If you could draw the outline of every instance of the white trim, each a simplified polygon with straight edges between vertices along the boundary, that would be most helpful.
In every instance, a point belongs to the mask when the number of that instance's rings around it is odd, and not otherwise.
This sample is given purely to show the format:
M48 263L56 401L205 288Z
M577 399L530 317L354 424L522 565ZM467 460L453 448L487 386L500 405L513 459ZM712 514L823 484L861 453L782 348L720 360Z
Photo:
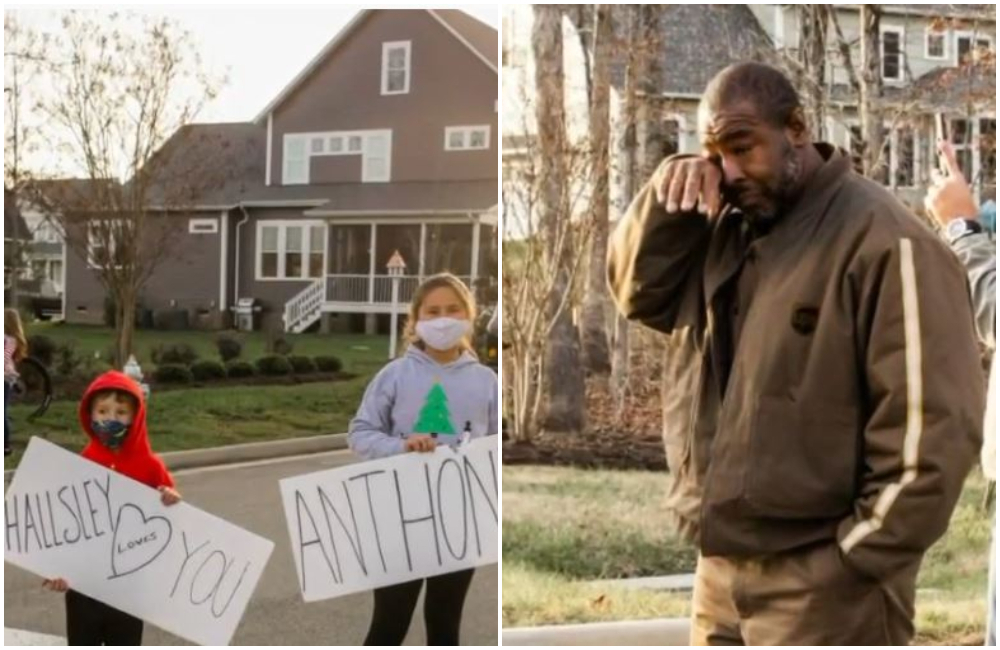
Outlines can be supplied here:
M419 277L425 277L426 261L427 231L427 222L422 221L420 224L421 229L419 249L420 251L419 257L418 272Z
M881 529L889 512L904 489L918 478L919 466L919 451L924 425L923 367L920 310L912 243L910 239L901 239L900 244L900 267L903 307L907 399L905 428L902 453L902 475L898 481L885 487L877 499L870 518L857 524L844 538L840 545L844 555L848 554L867 537Z
M377 267L376 253L377 251L377 225L373 222L370 226L370 260L369 283L369 292L368 290L369 301L373 301L375 293L375 279Z
M328 203L330 199L311 199L289 200L282 200L277 200L243 201L237 206L232 206L233 208L241 206L247 208L257 208L288 207L294 208L301 207L319 207Z
M313 282L319 278L309 276L309 257L311 253L311 227L322 227L324 232L323 267L321 277L325 274L328 267L328 228L326 222L319 220L296 220L260 220L256 221L255 238L255 281L260 282ZM302 271L304 275L293 277L287 276L285 266L287 250L287 230L291 227L297 227L302 228L302 252L303 258ZM262 230L266 227L273 227L278 229L277 253L277 277L262 277Z
M959 53L958 41L962 38L967 38L972 41L971 46L975 47L976 41L985 41L989 43L989 47L991 51L994 49L994 39L990 34L973 30L956 30L954 33L954 40L951 59L953 64L957 66L961 64L958 59Z
M265 167L265 185L270 187L272 178L272 162L273 152L272 148L273 144L273 113L268 113L267 126L266 158Z
M369 226L373 224L382 225L416 225L420 223L425 223L428 225L466 224L470 223L468 216L469 212L465 211L462 217L456 216L449 216L437 217L422 221L412 219L385 217L387 218L367 218L359 217L330 220L327 222L332 226L361 225Z
M475 56L489 67L494 73L498 73L497 67L482 54L467 40L433 10L426 10L458 40L470 50Z
M774 43L777 49L783 49L785 46L785 42L784 5L780 4L773 5L775 12L775 23L774 25L775 31Z
M228 211L221 211L220 216L221 224L220 249L220 286L219 311L225 313L228 309L227 301L228 295L227 277L228 265Z
M480 250L481 220L475 219L473 226L473 240L471 254L471 277L473 284L478 277L478 269L480 258Z
M66 312L68 289L66 282L67 275L67 244L64 237L61 250L62 264L62 284L61 301L62 315L64 322L67 316Z
M311 161L308 146L308 142L309 138L307 134L289 133L283 134L282 161L282 185L304 185L309 184L310 176L310 165ZM289 148L296 143L300 143L302 148L302 161L304 165L301 176L292 176L289 172Z
M936 61L947 61L950 57L950 30L946 29L942 30L936 30L931 26L925 27L924 48L924 56L927 60ZM943 40L943 45L944 53L940 56L931 56L929 44L931 35L941 36Z
M897 83L905 81L906 59L906 40L905 29L903 26L882 24L880 28L879 42L881 67L880 71L883 81ZM899 77L887 77L885 74L885 41L884 37L886 33L893 33L899 35L899 50L898 54L899 60L898 67Z
M307 185L311 183L311 161L312 157L335 156L360 156L362 159L360 183L390 182L392 175L392 149L393 133L392 129L370 129L365 130L287 133L283 135L282 185ZM387 141L386 164L386 176L382 178L369 177L368 172L369 160L372 156L370 146L371 140L376 137L385 137ZM304 178L294 178L290 183L287 178L287 152L291 141L301 142L305 160ZM342 151L331 152L327 149L329 141L336 138L342 139L345 145ZM349 142L351 138L360 138L362 147L358 150L349 150ZM321 140L321 150L313 152L313 140ZM324 200L321 204L330 201Z
M217 234L219 231L219 220L215 218L194 218L189 219L188 228L188 233L197 235L208 234Z
M411 85L412 61L412 41L393 41L382 43L381 80L381 95L385 96L409 94ZM394 49L403 49L405 52L405 65L404 69L405 77L404 87L400 90L389 90L388 85L390 71L388 67L389 57L389 52Z
M444 142L444 147L445 151L470 151L489 150L491 145L491 125L464 125L460 126L455 126L445 127ZM471 140L472 134L477 131L481 131L485 132L485 140L483 146L471 146ZM450 141L451 135L457 133L463 133L462 146L452 146Z
M432 217L440 215L468 215L471 209L434 209L434 208L415 210L326 210L318 208L304 212L306 217L336 217L340 216L357 217L404 216L428 216ZM366 219L365 223L371 221Z

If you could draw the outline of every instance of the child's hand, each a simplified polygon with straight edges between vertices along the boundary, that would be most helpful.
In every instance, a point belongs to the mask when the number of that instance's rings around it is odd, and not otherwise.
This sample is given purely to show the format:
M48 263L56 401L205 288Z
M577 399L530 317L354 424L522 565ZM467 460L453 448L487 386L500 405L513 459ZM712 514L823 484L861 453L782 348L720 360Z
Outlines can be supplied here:
M406 450L412 452L429 453L434 451L437 445L436 440L430 436L422 435L416 435L406 438Z
M161 500L164 505L171 506L180 502L182 498L179 492L168 486L162 486L157 489L161 494Z
M65 579L59 578L54 579L48 579L44 580L42 586L49 590L60 593L65 593L69 588L68 584Z

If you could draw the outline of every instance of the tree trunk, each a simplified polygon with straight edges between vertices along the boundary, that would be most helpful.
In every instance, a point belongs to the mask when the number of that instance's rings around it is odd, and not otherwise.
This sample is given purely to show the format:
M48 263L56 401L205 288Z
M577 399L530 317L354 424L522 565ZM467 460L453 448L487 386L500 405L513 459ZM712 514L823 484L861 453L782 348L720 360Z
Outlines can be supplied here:
M638 92L638 80L644 72L646 55L640 51L641 11L640 6L626 5L624 9L627 13L628 29L628 59L626 73L623 115L623 141L620 150L624 152L622 163L622 194L623 201L619 213L624 214L628 204L636 194L639 156L637 132ZM629 322L619 314L615 321L613 344L612 373L611 385L616 411L619 416L624 412L630 366Z
M881 102L883 94L880 22L881 18L881 5L861 5L861 72L860 95L861 124L863 144L863 167L865 175L871 178L878 178L886 164L883 154L884 128Z
M549 332L543 381L545 404L542 426L547 432L576 433L582 431L584 423L584 384L579 348L578 331L574 325L570 305L571 286L567 255L572 249L572 229L569 219L565 167L567 155L564 92L561 10L553 5L535 5L532 41L535 61L536 115L540 153L540 218L550 261L557 274L545 308L552 326Z
M828 39L828 15L826 5L807 4L798 6L800 32L799 67L801 78L800 88L804 88L807 107L807 114L815 139L821 141L825 140L826 72L826 54Z
M115 312L116 346L116 357L113 361L116 369L122 369L133 351L135 315L137 298L135 290L129 287L123 287L118 293Z
M584 368L591 374L605 377L611 370L611 364L607 331L608 299L606 262L609 232L609 166L608 162L610 129L610 65L612 31L609 5L596 5L594 10L593 69L590 103L589 130L591 153L591 191L589 213L591 221L591 241L587 280L587 289L581 317L581 333Z

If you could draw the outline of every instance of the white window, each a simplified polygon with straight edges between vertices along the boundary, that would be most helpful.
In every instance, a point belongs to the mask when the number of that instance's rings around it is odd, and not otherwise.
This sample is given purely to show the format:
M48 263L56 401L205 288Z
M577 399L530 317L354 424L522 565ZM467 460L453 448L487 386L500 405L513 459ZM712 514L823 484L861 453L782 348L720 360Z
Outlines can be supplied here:
M970 32L960 32L956 34L955 55L955 64L960 65L965 64L975 60L978 52L987 52L992 50L993 42L991 38L980 33Z
M213 234L218 233L218 219L191 219L189 222L189 234Z
M401 41L383 43L382 54L381 89L382 95L408 94L410 89L411 47L411 41Z
M490 148L490 134L491 128L488 124L479 126L466 126L446 127L445 132L445 141L444 146L446 151L477 150L484 150Z
M948 34L947 30L939 30L929 27L925 33L925 58L932 60L945 60L948 56Z
M284 185L301 184L309 184L309 155L307 149L307 140L305 136L288 134L284 136L283 179Z
M391 131L372 132L365 136L364 153L362 163L362 182L386 182L390 181L391 159Z
M881 50L883 79L890 81L899 81L903 80L904 62L904 30L900 27L883 26L881 30Z
M124 251L119 244L123 235L121 230L123 226L119 220L92 220L87 223L88 253L88 266L96 268L106 268L113 263L117 266L122 264L121 255Z
M392 130L371 130L300 134L289 134L285 136L285 149L286 155L284 176L285 184L306 184L310 182L310 165L312 157L329 156L362 156L362 182L388 182L391 177L391 152Z
M326 237L327 228L322 222L308 221L292 221L286 222L262 221L257 224L258 253L256 262L257 280L310 280L322 277L325 265Z

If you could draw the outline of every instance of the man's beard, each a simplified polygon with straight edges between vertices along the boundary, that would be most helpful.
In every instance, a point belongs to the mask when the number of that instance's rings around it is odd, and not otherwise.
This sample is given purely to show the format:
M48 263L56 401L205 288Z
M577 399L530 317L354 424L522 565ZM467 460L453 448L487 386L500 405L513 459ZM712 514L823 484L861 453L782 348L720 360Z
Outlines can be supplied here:
M742 212L749 221L764 224L768 224L775 221L791 207L797 197L798 182L801 175L801 164L790 143L786 141L782 156L782 167L776 178L767 183L747 180L724 186L723 191L726 201Z

